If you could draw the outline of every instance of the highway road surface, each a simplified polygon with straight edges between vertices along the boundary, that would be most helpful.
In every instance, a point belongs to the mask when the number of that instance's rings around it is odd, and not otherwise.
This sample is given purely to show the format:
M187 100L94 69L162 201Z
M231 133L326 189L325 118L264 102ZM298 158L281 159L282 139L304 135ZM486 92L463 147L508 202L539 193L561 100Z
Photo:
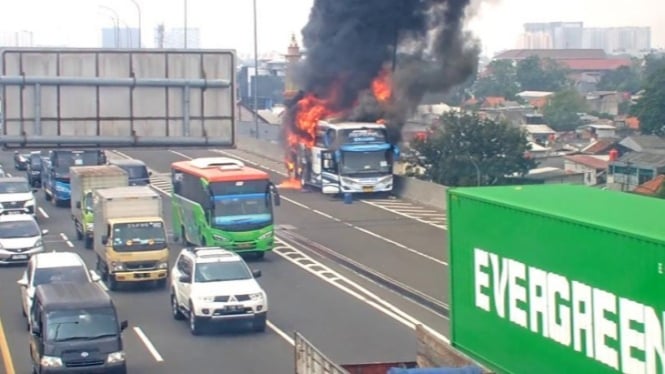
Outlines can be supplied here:
M130 327L123 333L131 373L217 373L221 371L239 373L294 373L292 335L296 329L333 359L341 363L414 360L416 347L413 325L421 322L447 336L447 254L444 215L400 200L373 200L347 205L315 192L283 191L283 205L277 208L279 246L261 262L250 262L250 266L262 270L264 276L258 280L266 290L270 301L269 328L265 333L247 332L241 328L219 330L205 336L194 337L189 334L186 324L171 318L167 291L144 288L123 289L112 293L122 319L128 319ZM25 320L21 314L18 281L24 266L0 268L0 361L8 374L29 372L28 337ZM41 190L38 196L40 225L51 232L45 239L45 245L49 250L78 252L92 268L95 257L75 237L69 208L57 208L44 201ZM165 218L170 221L170 206L166 195L170 189L168 170L171 162L192 157L219 156L219 151L165 150L159 151L124 150L108 154L112 157L130 157L144 160L153 171L153 187L164 195ZM230 151L234 156L262 163L261 167L278 171L279 165L238 151ZM12 153L1 152L0 161L11 175L21 175L25 172L13 171ZM179 246L173 243L171 261L175 259ZM278 183L283 177L271 172Z

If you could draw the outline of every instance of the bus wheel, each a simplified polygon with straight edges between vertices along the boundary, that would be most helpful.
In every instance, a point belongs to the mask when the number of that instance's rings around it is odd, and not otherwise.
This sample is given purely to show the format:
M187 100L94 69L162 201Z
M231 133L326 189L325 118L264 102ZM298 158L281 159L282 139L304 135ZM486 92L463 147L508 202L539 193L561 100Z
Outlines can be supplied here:
M255 254L255 258L258 260L260 260L264 259L265 255L265 252L261 251L260 252L256 252Z

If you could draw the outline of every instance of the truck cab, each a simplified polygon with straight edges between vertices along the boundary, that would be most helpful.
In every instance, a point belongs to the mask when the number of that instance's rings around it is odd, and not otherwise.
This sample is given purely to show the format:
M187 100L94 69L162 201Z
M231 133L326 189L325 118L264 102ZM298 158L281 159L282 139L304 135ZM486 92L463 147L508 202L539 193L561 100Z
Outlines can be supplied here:
M95 216L94 229L94 248L97 258L97 269L107 283L110 290L116 290L120 283L135 283L156 282L159 289L167 286L168 263L169 253L165 225L162 216L162 198L148 186L132 186L108 188L95 190L94 205Z
M52 202L56 206L69 205L71 198L70 173L70 167L77 166L104 165L106 162L106 157L103 150L68 150L59 149L49 151L48 162L44 164L42 171L42 179L45 199ZM45 177L44 173L48 174Z

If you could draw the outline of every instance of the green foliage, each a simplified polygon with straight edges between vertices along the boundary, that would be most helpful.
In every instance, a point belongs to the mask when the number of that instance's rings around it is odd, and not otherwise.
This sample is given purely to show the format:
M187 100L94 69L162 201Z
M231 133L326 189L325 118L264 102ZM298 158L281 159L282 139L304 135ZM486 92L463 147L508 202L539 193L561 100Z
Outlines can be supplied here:
M554 94L549 100L548 104L543 109L543 114L545 122L556 131L567 131L574 130L583 123L579 117L578 113L585 113L588 109L585 99L578 93L575 90L569 89Z
M506 60L495 60L490 63L487 68L490 73L480 78L475 82L473 90L478 97L485 97L494 96L503 97L509 100L513 100L520 89L516 79L516 69L510 61Z
M460 114L451 112L442 117L442 127L426 140L415 142L414 147L426 160L424 164L429 165L428 174L434 182L449 186L489 185L504 183L506 175L516 173L523 175L536 166L534 160L525 156L529 149L528 142L523 132L504 123L481 118L476 114Z
M597 89L605 91L618 91L634 93L638 92L642 86L640 71L635 67L622 66L617 69L605 73L598 84Z
M649 83L649 77L653 76L657 71L665 67L665 55L648 54L644 59L642 75L644 79L643 80L643 86Z
M567 70L555 61L551 59L541 59L537 56L532 56L518 62L516 70L517 76L517 80L520 85L522 90L535 91L541 91L556 92L568 87L570 82L567 78Z
M631 109L631 114L637 116L640 122L640 131L645 134L653 134L661 136L665 136L665 65L658 70L654 71L651 75L647 77L647 83L645 91L639 100Z
M618 113L621 115L629 114L631 109L631 102L629 101L623 101L618 104Z

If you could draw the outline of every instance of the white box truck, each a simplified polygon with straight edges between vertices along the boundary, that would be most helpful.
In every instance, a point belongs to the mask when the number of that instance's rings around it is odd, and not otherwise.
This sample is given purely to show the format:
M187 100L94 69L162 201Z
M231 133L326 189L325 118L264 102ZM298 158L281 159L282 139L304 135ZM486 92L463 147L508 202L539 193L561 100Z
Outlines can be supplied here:
M166 228L162 216L162 201L159 194L147 186L133 186L99 189L94 192L95 229L94 242L94 249L97 259L97 270L106 282L110 290L116 290L119 283L156 282L159 288L166 288L167 282L169 250L167 244Z
M71 203L71 213L75 228L77 240L85 240L85 248L92 249L93 244L94 226L94 218L93 195L94 190L104 188L127 186L129 185L129 178L127 172L117 166L109 165L100 165L96 166L84 166L70 167Z

